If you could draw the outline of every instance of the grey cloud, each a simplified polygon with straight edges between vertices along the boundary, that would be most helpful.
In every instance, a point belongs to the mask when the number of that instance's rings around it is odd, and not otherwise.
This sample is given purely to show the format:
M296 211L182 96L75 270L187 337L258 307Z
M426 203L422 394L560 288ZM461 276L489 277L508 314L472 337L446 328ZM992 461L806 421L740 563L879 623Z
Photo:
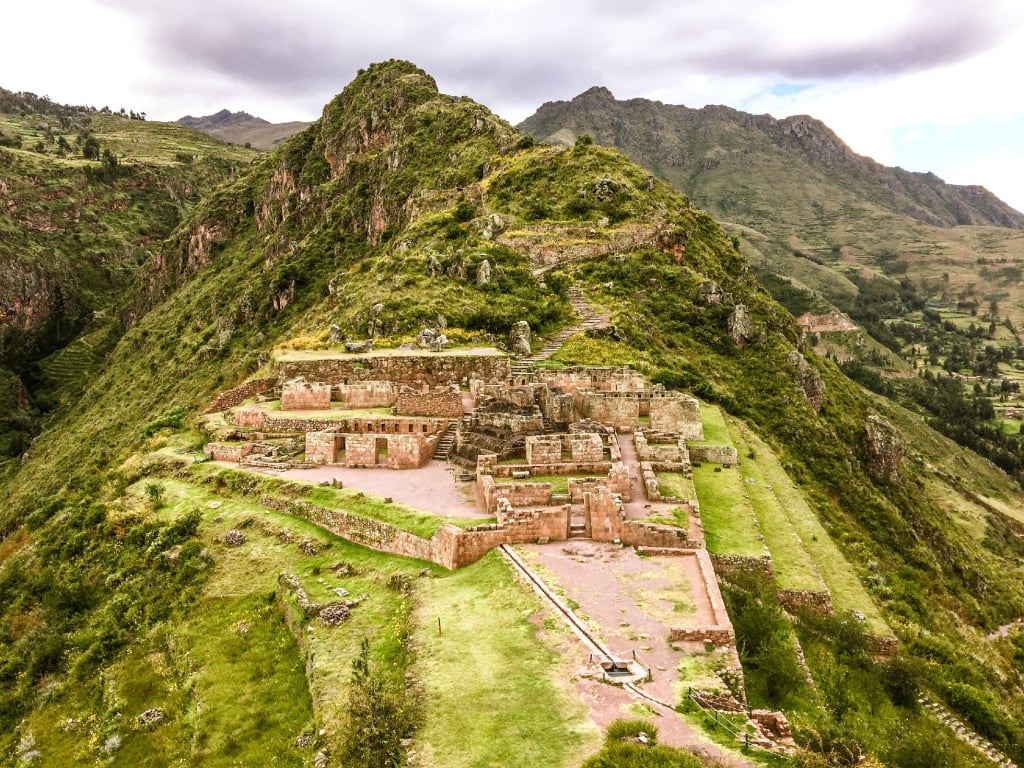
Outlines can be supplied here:
M384 0L371 4L340 4L322 0L296 0L288 5L234 0L182 0L173 4L152 0L100 0L137 21L154 56L177 75L187 76L201 89L204 77L224 78L275 99L307 104L315 111L367 63L393 57L409 59L433 74L444 91L468 95L500 111L570 96L594 84L607 85L623 98L669 87L687 73L711 76L775 76L804 80L838 79L867 73L900 74L939 66L967 58L993 44L1002 35L1001 3L983 5L919 0L911 21L887 28L880 21L878 34L859 40L834 43L843 30L821 29L783 46L776 33L786 21L742 0L695 0L685 3L651 0L623 3L616 0L564 0L558 4L527 0L509 6L468 0L415 4Z

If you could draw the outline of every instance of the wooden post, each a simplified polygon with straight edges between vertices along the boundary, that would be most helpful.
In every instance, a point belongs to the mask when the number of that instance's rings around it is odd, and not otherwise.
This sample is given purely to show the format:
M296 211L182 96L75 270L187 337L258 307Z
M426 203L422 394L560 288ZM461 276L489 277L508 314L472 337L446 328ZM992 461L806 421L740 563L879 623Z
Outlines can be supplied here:
M440 635L442 634L441 621L440 616L438 616L438 634Z

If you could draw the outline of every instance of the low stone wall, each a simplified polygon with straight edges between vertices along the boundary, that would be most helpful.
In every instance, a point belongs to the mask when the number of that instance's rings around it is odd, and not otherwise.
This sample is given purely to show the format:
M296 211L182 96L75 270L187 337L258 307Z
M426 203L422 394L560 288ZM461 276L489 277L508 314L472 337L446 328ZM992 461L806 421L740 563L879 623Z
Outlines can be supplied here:
M349 467L362 468L384 467L397 470L419 468L432 458L439 435L407 434L386 434L364 433L344 435L345 453L345 465Z
M510 358L502 355L461 356L432 354L414 355L354 355L350 357L313 360L285 360L275 362L281 380L302 377L308 380L338 384L367 381L387 381L414 387L425 385L432 386L468 383L473 378L489 383L505 382L511 374Z
M620 537L623 543L635 547L647 554L685 551L705 548L705 543L703 539L690 540L687 530L671 526L657 524L639 520L629 520L624 523Z
M721 576L727 576L743 572L755 572L760 574L765 578L774 578L774 566L770 556L754 557L729 556L713 554L710 556L716 573Z
M237 387L218 394L204 412L208 414L222 411L240 404L246 400L273 389L278 383L279 379L275 376L250 380Z
M895 656L899 650L899 640L893 636L868 635L867 637L869 646L874 654L888 657Z
M691 462L702 462L734 466L739 464L738 454L735 448L726 446L698 446L690 445L688 448Z
M402 416L417 416L460 419L464 413L461 393L457 387L450 388L425 392L404 388L399 392L395 404L395 414Z
M484 499L487 504L486 508L489 514L496 514L499 499L507 499L513 508L540 507L549 506L551 497L551 483L494 483L490 486L485 484L486 492Z
M538 541L563 541L568 539L572 510L571 506L566 504L537 510L517 510L513 508L504 508L499 502L498 520L501 527L508 533L509 543L522 543Z
M509 478L520 472L529 472L535 475L552 475L556 476L577 475L597 475L606 476L613 466L611 462L603 461L601 462L575 463L569 462L539 466L532 466L528 464L496 464L490 467L487 471L496 477ZM485 456L480 456L478 461L485 458ZM478 472L481 467L478 463Z
M776 593L781 605L791 610L805 608L828 614L833 614L833 603L830 591L780 590Z
M683 627L670 627L669 642L694 641L711 644L717 647L731 647L736 644L733 629L707 625L705 626Z
M705 549L693 550L692 556L696 558L701 574L701 580L712 609L713 623L696 627L674 627L670 629L670 640L697 640L713 643L718 646L735 647L735 635L718 584L711 557Z

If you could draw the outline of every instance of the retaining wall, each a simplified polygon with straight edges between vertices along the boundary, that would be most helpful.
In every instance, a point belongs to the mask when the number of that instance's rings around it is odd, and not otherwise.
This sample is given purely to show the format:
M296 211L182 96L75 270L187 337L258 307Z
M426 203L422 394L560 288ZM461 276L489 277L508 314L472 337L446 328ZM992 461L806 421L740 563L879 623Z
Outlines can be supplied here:
M308 380L340 384L365 381L387 381L410 386L457 384L468 383L470 379L479 379L489 383L499 383L508 379L511 373L510 358L501 355L479 356L460 356L426 354L403 356L374 355L312 360L282 360L274 363L281 379L304 377Z
M277 376L250 380L237 387L223 392L217 395L205 411L205 413L215 413L238 405L248 399L274 388L279 383Z

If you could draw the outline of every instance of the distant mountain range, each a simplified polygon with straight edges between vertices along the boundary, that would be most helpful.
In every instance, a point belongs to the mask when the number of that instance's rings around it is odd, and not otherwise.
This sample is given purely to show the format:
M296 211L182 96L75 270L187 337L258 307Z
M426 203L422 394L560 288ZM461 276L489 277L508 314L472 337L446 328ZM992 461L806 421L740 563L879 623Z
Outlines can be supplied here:
M214 136L230 143L248 145L254 148L267 150L275 148L290 136L308 127L309 122L296 121L283 123L272 123L243 111L235 113L225 109L211 115L201 117L185 116L176 121L179 124Z
M851 204L869 203L935 226L978 224L1024 229L1024 215L1007 205L983 187L950 185L932 173L916 173L882 165L869 158L855 154L825 123L805 115L777 119L767 115L754 115L723 106L708 106L696 109L643 99L617 100L607 88L594 86L570 101L547 102L518 128L544 142L571 144L579 134L588 133L601 145L615 147L689 195L710 212L732 220L746 219L752 224L777 217L777 211L764 211L762 204L783 193L800 195L797 203L809 209L816 203Z

